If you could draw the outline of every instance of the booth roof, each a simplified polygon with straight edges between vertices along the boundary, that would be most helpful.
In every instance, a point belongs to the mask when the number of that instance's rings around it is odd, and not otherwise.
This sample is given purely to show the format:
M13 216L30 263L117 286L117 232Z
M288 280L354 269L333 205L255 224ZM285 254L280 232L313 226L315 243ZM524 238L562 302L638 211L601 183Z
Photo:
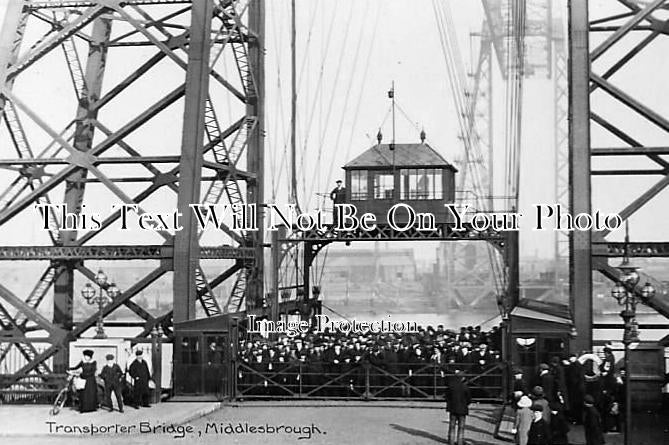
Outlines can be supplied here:
M408 167L424 167L422 168L435 167L447 168L457 171L457 169L447 161L429 145L424 143L396 143L394 153L390 149L389 144L378 144L373 146L345 165L344 168L349 168L356 169L374 167L390 167L394 166L399 168Z

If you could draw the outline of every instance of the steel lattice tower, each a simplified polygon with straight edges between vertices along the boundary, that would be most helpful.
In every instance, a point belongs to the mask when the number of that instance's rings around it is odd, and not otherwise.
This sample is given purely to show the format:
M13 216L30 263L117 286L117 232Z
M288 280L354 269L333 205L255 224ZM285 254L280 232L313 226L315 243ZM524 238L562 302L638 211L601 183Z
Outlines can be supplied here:
M9 169L10 181L0 183L0 240L12 236L12 244L0 246L0 261L36 261L43 265L41 275L21 277L36 283L30 293L20 294L0 283L0 322L4 335L0 347L0 364L12 348L18 348L26 361L5 385L29 376L63 371L68 364L68 344L95 324L95 315L76 322L73 311L80 291L75 282L95 279L95 273L88 265L91 261L114 260L131 270L136 259L152 265L151 271L129 283L119 283L122 293L103 309L105 317L124 306L143 320L143 337L159 325L171 336L173 323L242 309L263 295L263 229L257 212L259 230L238 234L223 224L213 233L200 233L188 204L261 204L263 200L264 0L160 0L36 1L10 0L0 39L0 116L8 130L0 135L0 167ZM69 213L81 215L96 204L101 210L100 231L58 230L63 221L58 209L46 212L48 227L43 242L23 241L21 231L6 232L17 221L23 221L36 204L67 204ZM180 231L153 225L149 235L134 240L132 235L115 233L121 213L108 207L110 201L138 205L137 215L170 203L182 214ZM170 280L172 309L161 314L151 313L132 299L159 280ZM31 90L68 94L69 98L53 105L47 96L35 98ZM201 259L214 262L215 276L205 276ZM221 298L213 291L225 281L230 292ZM37 351L35 331L46 348ZM53 309L44 306L53 293Z
M563 14L561 8L556 9L553 27L553 41L554 45L553 58L553 88L554 96L553 109L554 131L555 169L555 203L560 204L564 210L569 210L569 164L568 141L568 91L566 42L563 29L564 25ZM569 290L566 284L569 278L562 272L569 259L569 236L562 232L556 232L554 243L554 288L561 302L564 292Z
M653 43L667 38L666 17L669 1L620 0L604 5L591 5L585 0L570 0L569 5L569 122L570 208L573 214L592 211L594 192L605 188L613 195L612 187L630 178L660 178L644 191L638 183L629 185L635 193L632 201L615 210L625 221L640 211L664 210L663 202L656 198L669 184L669 163L663 156L669 154L669 149L662 143L669 132L667 112L656 99L662 97L663 82L651 79L658 71L638 68L631 80L622 74L634 68L636 61L653 49ZM611 240L609 232L573 231L570 237L570 286L575 325L579 335L571 344L574 351L592 349L592 272L597 271L615 282L620 279L621 271L608 263L611 258L623 257L626 243ZM669 290L665 284L642 272L636 292L641 301L665 316L669 316ZM629 244L629 255L635 257L656 258L669 256L669 244L665 241L636 241ZM641 288L647 281L656 288L656 295L649 299L641 293ZM653 235L655 239L668 239L664 231ZM642 168L642 160L653 168ZM655 46L655 50L662 54L662 49ZM640 85L646 86L646 90L638 89Z
M512 0L481 0L486 18L481 29L478 58L472 73L472 85L467 94L470 108L467 123L471 137L481 150L476 156L466 149L457 189L466 193L461 198L466 202L472 202L471 193L478 189L488 195L479 200L485 211L499 211L500 202L494 201L494 190L493 81L495 64L505 81L508 73L510 56L508 52L514 48L512 30L523 28L523 52L524 76L529 78L541 74L555 78L553 71L553 44L552 37L553 15L551 2L547 0L533 0L519 3ZM457 243L442 248L441 257L445 259L445 272L447 285L456 304L468 304L473 307L487 298L498 294L491 270L491 253L486 246L479 243ZM515 22L520 7L524 8L525 21L522 25ZM462 140L467 136L461 135Z

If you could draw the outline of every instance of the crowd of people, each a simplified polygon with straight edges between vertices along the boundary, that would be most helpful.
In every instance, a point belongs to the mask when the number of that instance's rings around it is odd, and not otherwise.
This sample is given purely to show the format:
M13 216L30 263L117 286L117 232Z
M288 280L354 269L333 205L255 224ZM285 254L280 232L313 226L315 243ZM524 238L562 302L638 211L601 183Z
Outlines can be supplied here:
M585 432L587 445L604 445L604 433L622 433L624 406L624 369L616 369L614 355L608 346L604 351L604 361L589 353L578 358L575 354L563 357L553 357L550 363L541 363L535 375L526 375L521 368L514 368L513 384L510 399L517 408L515 426L516 443L522 445L557 445L568 444L567 434L572 424L583 424Z
M462 437L468 405L473 398L500 395L486 393L486 389L502 387L501 380L492 382L484 371L501 362L501 330L482 331L479 327L464 327L457 331L448 330L441 326L421 328L414 334L389 333L356 335L337 332L309 333L294 337L282 336L272 340L261 337L250 338L239 344L240 372L238 376L243 395L289 395L300 391L304 394L329 397L362 395L366 390L379 397L404 397L434 395L446 397L452 419L449 435L455 443ZM604 433L622 433L624 421L624 369L616 368L616 361L611 349L606 347L603 360L594 354L555 356L530 372L528 367L513 367L508 399L515 409L515 436L517 445L560 445L569 443L567 437L572 425L583 425L588 445L604 444ZM476 374L475 384L465 384Z
M239 354L242 365L238 376L242 392L251 395L283 395L287 393L300 391L307 393L313 390L312 395L333 396L359 395L366 389L376 390L379 397L398 397L433 393L437 390L443 395L446 376L457 367L467 373L479 373L493 365L501 363L501 331L496 327L489 331L482 331L480 327L463 327L458 331L446 330L442 324L434 328L430 326L424 328L420 327L416 333L374 333L356 334L328 331L317 333L311 331L294 337L284 336L271 340L258 336L239 343ZM501 388L501 382L491 381L492 377L483 380L476 396L485 396L486 386ZM272 375L271 379L264 378L268 373ZM403 382L397 382L399 376Z

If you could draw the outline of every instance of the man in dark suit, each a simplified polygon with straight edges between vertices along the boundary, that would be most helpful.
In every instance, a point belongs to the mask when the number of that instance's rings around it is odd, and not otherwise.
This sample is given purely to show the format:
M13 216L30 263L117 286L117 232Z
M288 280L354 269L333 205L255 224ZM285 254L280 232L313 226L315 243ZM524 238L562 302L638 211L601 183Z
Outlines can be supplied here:
M516 366L513 370L513 385L512 392L509 397L510 402L511 401L513 406L516 406L517 403L523 395L528 395L530 394L528 382L525 378L523 370Z
M114 362L114 355L110 354L106 355L107 364L102 369L100 375L104 382L105 390L104 405L108 407L110 411L113 411L113 405L111 397L112 392L114 393L118 404L119 412L123 413L123 399L122 394L123 376L123 372L118 364Z
M551 374L549 365L545 363L541 363L539 367L539 381L538 385L542 387L544 391L544 396L549 403L555 401L555 377Z
M336 187L330 192L330 198L333 202L333 223L336 227L338 224L337 204L344 204L346 200L346 189L342 185L342 181L337 179L336 183Z
M468 407L471 402L471 397L469 389L464 381L461 369L456 369L454 374L449 378L448 387L446 392L447 410L449 413L449 424L448 439L449 445L464 445L464 436L466 425L466 417L468 414ZM457 442L454 441L456 433L456 424L457 426Z
M570 403L570 408L569 415L573 423L581 424L583 419L583 397L585 393L585 371L583 366L579 361L575 354L571 354L568 359L569 363L566 369L566 380L568 396L568 399Z
M543 416L543 406L535 403L531 408L532 409L534 418L528 432L528 436L527 445L551 445L550 428Z
M147 363L143 360L142 351L137 349L136 354L136 358L130 366L129 373L133 380L134 390L133 389L134 401L134 406L137 410L140 404L144 407L149 407L149 382L151 379L151 375L149 371Z

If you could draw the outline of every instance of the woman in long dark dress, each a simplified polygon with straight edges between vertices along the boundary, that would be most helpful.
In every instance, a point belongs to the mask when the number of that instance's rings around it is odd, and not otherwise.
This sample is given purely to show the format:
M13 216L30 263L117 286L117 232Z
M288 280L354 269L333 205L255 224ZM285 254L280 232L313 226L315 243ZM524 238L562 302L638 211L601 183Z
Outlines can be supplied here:
M95 377L97 369L96 362L92 361L93 351L91 350L83 350L83 359L74 367L70 369L70 371L81 370L79 377L86 381L84 389L78 391L79 399L79 409L81 413L96 411L98 407L98 395L96 378Z

